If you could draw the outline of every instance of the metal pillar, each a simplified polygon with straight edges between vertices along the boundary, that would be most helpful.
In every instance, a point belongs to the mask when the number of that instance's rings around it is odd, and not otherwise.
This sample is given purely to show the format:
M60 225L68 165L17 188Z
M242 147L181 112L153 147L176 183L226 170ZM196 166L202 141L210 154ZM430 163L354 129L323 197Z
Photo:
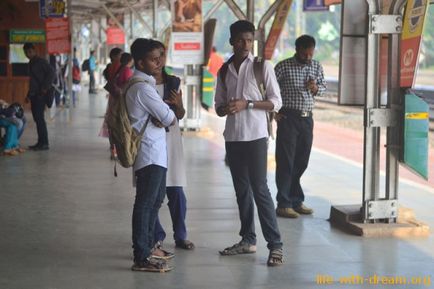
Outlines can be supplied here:
M380 143L380 128L371 126L367 123L368 111L380 107L379 90L379 85L378 81L379 77L379 45L380 35L369 30L367 40L368 44L367 61L366 67L367 77L365 107L364 148L363 192L363 218L365 221L370 217L368 211L368 201L373 200L377 200L379 195L379 174L380 164L379 166L380 153L379 149ZM367 0L368 4L368 16L371 20L373 15L379 14L379 10L380 4L378 0Z
M153 0L152 4L153 8L152 19L153 19L152 32L152 37L155 38L157 37L158 31L157 32L158 26L158 22L157 24L158 18L158 0Z
M233 12L238 19L242 20L246 20L247 18L247 17L244 13L239 7L233 0L225 0L225 1L228 6Z
M246 0L247 2L247 20L253 23L254 23L254 15L255 9L254 4L254 0Z
M398 110L402 109L402 102L400 86L400 39L399 34L390 34L388 42L388 53L389 57L388 62L388 97L387 108L394 110ZM398 195L399 167L398 163L399 155L400 133L400 126L393 126L387 128L387 139L386 162L386 199L398 199ZM402 10L406 0L394 0L391 5L390 11L389 13L393 15L398 15Z
M265 26L266 24L271 18L275 13L280 4L284 1L282 0L277 0L273 2L273 3L268 9L259 21L256 34L256 39L258 42L258 56L262 57L264 52L264 47L266 39L265 38Z
M70 40L71 50L70 54L68 58L68 62L67 66L68 70L67 87L68 104L69 104L69 100L72 95L72 71L73 63L72 59L74 54L74 40L73 25L71 9L71 5L72 0L68 0L67 3L67 15L69 23Z
M152 28L148 25L141 15L134 9L128 1L129 0L124 0L123 2L130 10L133 14L135 18L137 18L144 28L151 32L152 32Z

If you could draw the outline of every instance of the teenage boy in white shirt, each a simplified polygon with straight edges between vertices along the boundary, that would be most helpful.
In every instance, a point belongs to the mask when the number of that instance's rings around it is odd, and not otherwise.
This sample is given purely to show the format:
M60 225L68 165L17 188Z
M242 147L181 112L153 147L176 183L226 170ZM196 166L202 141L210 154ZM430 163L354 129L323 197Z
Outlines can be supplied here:
M224 134L227 157L235 189L241 223L240 235L242 239L239 243L220 251L220 255L230 255L256 253L256 238L254 222L254 199L256 204L263 234L270 252L267 263L268 266L277 266L283 264L282 244L273 201L267 183L267 143L269 135L267 127L267 113L271 111L279 111L282 103L279 88L272 64L268 61L264 62L263 77L266 91L264 100L262 96L254 75L254 58L251 52L253 45L255 28L253 24L243 19L232 24L230 28L230 43L233 47L234 56L219 70L215 99L215 110L220 117L227 116ZM226 73L221 72L226 69Z

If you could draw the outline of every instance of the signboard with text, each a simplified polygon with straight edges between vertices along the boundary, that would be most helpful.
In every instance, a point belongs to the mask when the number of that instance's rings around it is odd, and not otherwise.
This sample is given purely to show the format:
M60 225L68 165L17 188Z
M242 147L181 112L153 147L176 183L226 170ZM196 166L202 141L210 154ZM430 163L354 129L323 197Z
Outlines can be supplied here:
M188 1L172 0L171 6L172 8L172 62L178 64L203 64L204 60L204 46L202 8L202 0L192 1Z
M117 22L118 22L122 25L124 25L124 14L122 13L118 13L113 16L116 18L116 22L112 17L108 16L107 17L107 25L106 34L107 38L106 43L109 45L121 45L125 44L125 34L123 30L118 26Z
M414 83L418 62L420 46L426 13L428 8L428 0L409 0L407 3L404 14L403 29L401 41L401 70L400 87L412 87Z
M42 18L53 18L60 17L58 18L64 17L65 13L66 3L62 0L39 0L40 16Z
M24 43L28 42L33 43L41 43L45 42L46 37L45 36L45 31L43 30L18 30L14 29L9 31L9 37L10 43Z
M68 18L48 18L45 20L46 34L46 38L47 52L50 54L54 54L71 53L71 43L70 36L69 23Z
M329 7L325 5L324 0L304 0L303 5L303 11L328 11L329 9Z

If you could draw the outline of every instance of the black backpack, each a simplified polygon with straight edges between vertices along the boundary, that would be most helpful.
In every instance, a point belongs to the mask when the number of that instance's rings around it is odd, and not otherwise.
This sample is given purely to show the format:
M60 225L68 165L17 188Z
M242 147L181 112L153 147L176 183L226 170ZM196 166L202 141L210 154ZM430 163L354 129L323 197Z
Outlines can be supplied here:
M88 71L89 69L89 59L86 59L82 64L81 70L84 71Z

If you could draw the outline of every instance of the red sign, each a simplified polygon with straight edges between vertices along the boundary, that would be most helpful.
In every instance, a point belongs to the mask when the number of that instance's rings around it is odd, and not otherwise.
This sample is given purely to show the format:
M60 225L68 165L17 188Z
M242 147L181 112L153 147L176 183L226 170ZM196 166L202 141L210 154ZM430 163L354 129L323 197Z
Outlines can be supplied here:
M184 42L182 43L175 43L174 46L175 50L200 50L201 48L201 47L200 43L194 42Z
M421 40L421 36L401 41L401 74L400 87L412 87L414 80L415 72L417 65L419 49L420 44Z
M71 42L70 37L69 22L68 18L45 18L46 40L47 50L49 54L54 54L71 53Z
M125 44L125 35L123 31L123 30L117 27L110 27L106 29L107 35L107 45L114 45L121 44Z

